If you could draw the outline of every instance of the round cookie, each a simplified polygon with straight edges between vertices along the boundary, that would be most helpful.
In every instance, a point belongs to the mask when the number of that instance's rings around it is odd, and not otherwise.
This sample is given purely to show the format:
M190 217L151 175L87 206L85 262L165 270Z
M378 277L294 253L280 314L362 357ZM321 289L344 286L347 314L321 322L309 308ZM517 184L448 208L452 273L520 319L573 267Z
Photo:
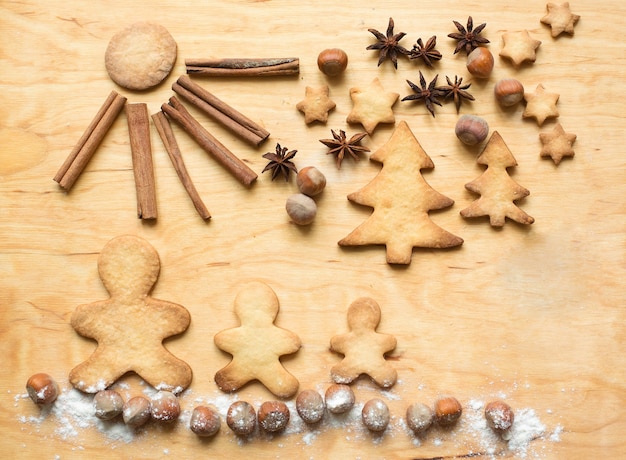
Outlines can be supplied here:
M177 52L177 44L166 28L157 24L145 22L137 22L115 34L110 41L105 54L105 65L110 78L119 85L125 88L133 90L144 90L155 86L164 80L169 74L176 60Z

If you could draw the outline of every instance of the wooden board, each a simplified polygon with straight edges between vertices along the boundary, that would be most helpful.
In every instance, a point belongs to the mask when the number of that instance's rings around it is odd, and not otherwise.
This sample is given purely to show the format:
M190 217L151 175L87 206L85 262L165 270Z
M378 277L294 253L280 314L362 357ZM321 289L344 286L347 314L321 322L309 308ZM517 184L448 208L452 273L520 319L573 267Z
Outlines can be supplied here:
M492 453L513 457L558 459L619 458L626 455L625 319L624 302L626 161L624 155L626 114L619 89L626 76L625 53L621 37L626 7L618 0L572 1L572 10L581 16L574 35L553 39L539 20L545 13L545 2L379 1L374 6L358 1L289 2L285 1L138 2L69 0L62 2L1 2L0 83L4 100L0 112L0 274L2 388L0 424L2 452L11 458L195 458L199 456L274 458L453 458ZM370 182L381 168L376 162L347 160L339 171L319 140L330 136L330 129L361 130L344 122L351 107L349 89L379 78L387 90L409 95L407 80L418 82L418 69L430 78L459 75L471 82L476 101L462 106L461 112L481 115L502 135L520 165L510 170L512 178L532 192L519 205L537 220L529 227L509 222L501 229L491 228L486 220L464 220L458 213L476 198L463 187L483 172L474 160L481 149L462 146L452 132L458 116L452 103L437 108L435 119L422 106L399 101L394 107L397 122L405 119L436 166L423 176L434 189L456 201L453 207L430 214L434 222L465 240L455 250L416 250L408 267L388 266L383 247L341 248L336 244L372 212L347 201L346 196ZM329 370L341 357L328 351L331 336L347 331L346 310L361 295L377 299L383 312L379 331L395 335L399 346L389 357L400 377L393 389L383 393L365 377L353 385L359 405L376 396L388 402L392 423L383 436L372 436L360 425L358 407L345 420L330 417L319 427L303 428L295 412L288 432L274 437L260 434L241 442L225 426L213 440L203 443L184 425L192 408L201 401L223 408L236 397L258 405L274 396L254 382L235 395L221 394L212 378L230 359L213 345L214 334L237 324L232 305L237 291L250 281L263 280L276 291L282 305L277 324L300 335L303 349L283 361L304 388L323 390L331 383ZM52 178L110 91L116 88L132 102L146 102L152 114L172 95L171 85L183 72L186 57L300 57L299 77L197 80L205 87L268 129L272 137L259 148L252 148L195 110L201 123L259 174L267 162L260 156L278 144L297 150L296 166L316 165L328 178L315 223L304 229L291 224L283 204L297 186L262 175L251 188L243 187L175 126L175 131L191 176L214 218L207 224L200 219L183 189L154 129L152 135L159 218L155 223L138 220L126 119L120 115L71 193L64 193ZM78 337L68 322L76 305L103 299L107 294L97 274L97 256L108 240L125 233L147 238L161 255L162 271L153 296L184 305L192 314L192 325L184 335L167 341L167 347L194 368L194 383L181 397L184 415L173 427L151 425L131 439L114 439L121 425L98 426L88 417L72 416L90 409L71 398L68 371L88 357L96 344ZM137 19L165 24L178 43L178 60L168 80L154 90L133 93L117 87L106 75L103 56L111 35ZM503 112L491 97L494 82L514 76L531 92L539 83L560 94L558 122L577 136L574 157L557 166L540 156L539 133L553 130L555 119L541 126L521 118L522 106ZM384 31L391 16L407 47L435 34L444 57L434 71L402 58L396 72L388 61L377 68L377 54L364 48L374 41L368 27ZM463 23L469 14L486 28L497 63L489 81L469 80L462 55L453 56L453 18ZM441 394L454 394L465 407L460 424L450 430L434 429L419 439L404 427L404 413L410 402L432 403ZM512 447L492 439L481 425L483 403L502 397L516 410L522 427L540 435ZM498 57L503 32L525 29L542 42L535 64L516 69ZM32 373L44 371L56 377L65 393L54 414L41 413L25 396L24 384ZM336 106L327 124L307 125L295 106L304 96L305 87L327 84ZM328 47L342 47L350 57L345 76L329 81L316 68L317 53ZM363 142L374 151L387 141L394 126L381 126ZM125 396L148 391L140 379L128 375L120 389Z

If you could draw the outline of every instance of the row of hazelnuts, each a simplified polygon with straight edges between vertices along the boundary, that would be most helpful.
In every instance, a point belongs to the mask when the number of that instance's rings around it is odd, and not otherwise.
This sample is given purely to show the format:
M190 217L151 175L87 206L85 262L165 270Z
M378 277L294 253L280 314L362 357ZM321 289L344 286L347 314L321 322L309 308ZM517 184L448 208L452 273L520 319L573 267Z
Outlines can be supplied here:
M113 390L102 390L95 394L93 400L95 416L102 420L113 420L121 415L125 424L133 428L139 428L152 419L161 422L172 422L180 417L181 409L177 396L170 391L159 391L150 399L143 396L135 396L124 402L120 394ZM259 425L266 433L278 433L286 428L290 420L290 410L283 401L267 401L262 403L257 413L252 405L245 401L235 401L229 406L226 417L226 424L237 436L250 436ZM351 410L357 400L350 385L334 383L327 388L323 397L318 391L309 389L299 392L295 404L297 413L306 424L314 425L322 420L327 411L336 415L343 414ZM413 403L406 409L406 424L416 434L425 433L434 423L445 428L454 425L462 416L462 407L459 401L450 395L435 400L434 409L423 403ZM515 416L510 406L501 400L495 400L485 406L485 417L489 426L505 440L509 439ZM217 434L221 426L221 417L216 409L208 405L194 407L189 422L190 431L201 437L210 437ZM364 403L361 413L363 425L372 432L384 432L390 421L390 411L383 399L373 398ZM26 386L30 398L38 405L52 404L58 396L58 384L47 374L40 373L32 376Z

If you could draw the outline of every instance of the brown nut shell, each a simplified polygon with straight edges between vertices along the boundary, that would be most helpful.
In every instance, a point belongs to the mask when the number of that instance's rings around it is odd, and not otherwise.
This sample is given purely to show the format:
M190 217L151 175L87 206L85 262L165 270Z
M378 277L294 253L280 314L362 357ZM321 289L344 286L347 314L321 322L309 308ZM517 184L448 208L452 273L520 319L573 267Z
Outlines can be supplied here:
M312 424L319 422L323 418L326 408L323 397L316 391L308 389L310 390L304 390L300 392L296 400L296 409L299 415L305 423Z
M172 392L166 391L159 391L151 400L151 412L152 418L159 421L168 422L174 421L179 417L181 410L178 399Z
M299 170L296 177L296 183L300 192L311 197L320 194L324 189L326 185L326 179L323 173L322 173L316 168L312 166L308 166Z
M465 145L476 145L483 141L487 138L489 131L488 123L481 117L475 115L465 114L458 118L455 128L455 134Z
M513 78L506 78L498 81L494 87L494 96L499 104L504 107L511 107L522 101L524 97L524 87L521 82Z
M191 415L189 425L192 432L201 437L208 437L213 436L220 430L221 420L219 413L211 407L205 406L196 406Z
M317 206L314 200L310 197L302 193L292 195L287 199L285 207L287 213L293 222L298 225L310 225L314 220L317 213Z
M387 405L382 399L371 399L364 404L362 411L362 419L364 424L370 431L377 432L383 432L387 427L390 420L390 413Z
M496 400L487 404L485 408L485 417L489 426L495 431L501 433L510 430L514 421L514 413L510 406L501 400Z
M467 62L466 66L468 71L474 76L478 78L488 78L491 74L494 67L494 58L491 52L486 47L476 47L467 57Z
M137 396L128 400L124 405L122 413L124 423L130 427L137 428L147 423L151 416L151 405L148 399L142 396Z
M290 412L286 404L281 401L266 401L260 406L257 417L259 425L267 432L277 432L285 429L290 419Z
M416 434L428 430L433 424L435 417L433 410L427 405L423 403L414 403L407 408L406 415L406 422L408 427Z
M327 76L336 76L342 73L346 69L348 62L348 56L343 50L336 48L324 49L318 56L317 62L319 70Z
M51 376L45 373L38 373L31 376L26 383L26 389L30 398L35 404L42 405L50 404L56 400L58 396L59 390L57 383Z
M236 434L242 436L250 435L255 429L256 425L256 412L252 405L245 401L236 401L229 407L226 418L226 422L229 428Z
M449 396L438 399L435 404L435 419L440 426L450 426L457 422L462 414L462 407L459 401L455 397Z
M96 417L102 420L110 420L121 414L124 406L124 401L120 394L113 390L102 390L95 394L93 401L95 413Z
M350 386L343 384L332 384L327 389L325 393L325 400L326 406L331 413L336 414L344 413L350 410L355 404L355 396Z

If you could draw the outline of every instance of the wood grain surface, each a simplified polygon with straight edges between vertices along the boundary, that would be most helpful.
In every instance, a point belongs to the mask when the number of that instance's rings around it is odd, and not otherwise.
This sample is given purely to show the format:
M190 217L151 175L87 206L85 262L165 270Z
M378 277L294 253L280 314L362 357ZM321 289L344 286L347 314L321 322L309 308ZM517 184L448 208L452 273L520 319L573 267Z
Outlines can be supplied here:
M0 1L0 266L0 390L0 449L7 458L277 458L343 459L500 457L554 459L624 458L626 454L626 339L625 280L626 112L619 87L626 78L626 52L621 38L626 16L626 4L615 0L571 0L572 11L581 16L573 36L550 37L550 29L539 22L547 10L545 1L325 1L88 1ZM383 247L341 248L337 244L372 212L345 199L372 180L380 169L378 162L346 160L339 171L319 139L330 137L331 128L357 133L362 127L344 122L351 108L349 89L379 78L387 90L410 95L407 79L417 83L419 69L427 78L463 75L477 101L462 106L460 113L477 113L501 134L519 164L508 171L531 195L518 203L536 222L528 227L509 222L494 230L486 219L466 220L458 214L477 197L463 187L484 171L475 161L481 147L464 147L453 134L458 115L452 102L437 108L434 119L422 105L398 101L394 107L397 123L404 119L436 166L422 175L434 189L455 201L453 207L430 213L436 224L465 240L461 247L448 250L414 250L410 266L388 266ZM69 371L89 356L96 344L77 335L68 322L76 306L108 297L95 265L100 251L109 240L124 233L145 237L160 253L162 268L153 296L186 306L193 319L187 332L166 342L168 349L191 365L195 379L181 398L183 418L167 427L153 423L130 439L114 439L119 426L72 419L60 400L52 413L42 412L24 394L29 375L47 371L59 381L66 405L70 396ZM303 427L294 411L290 428L283 434L238 440L225 425L211 441L202 441L188 429L189 412L201 401L219 406L239 398L258 405L274 396L254 382L232 396L218 391L213 375L231 360L212 343L216 332L238 325L232 306L237 293L249 281L265 281L276 293L282 306L276 324L298 334L303 348L282 361L304 388L323 390L331 383L329 369L342 358L328 350L331 336L347 332L346 312L351 302L364 295L376 299L382 310L381 332L394 335L399 345L389 357L400 379L391 390L383 392L365 377L353 384L359 406L375 396L388 402L393 422L382 436L371 435L360 425L358 407L345 419L329 417L319 427ZM153 125L151 134L159 218L153 222L138 220L128 129L122 113L69 194L51 180L111 90L116 89L132 103L147 103L150 115L172 96L171 84L185 72L185 58L299 57L301 74L294 77L193 79L272 133L269 139L256 149L193 108L187 107L215 137L260 175L252 186L244 187L174 124L173 128L188 170L213 219L203 222L183 188ZM116 86L106 74L103 56L109 40L121 28L141 19L165 25L178 43L178 58L170 77L155 89L135 93ZM297 151L296 166L316 165L327 176L328 186L318 200L318 218L309 228L292 225L284 210L285 199L296 190L295 181L270 180L262 154L273 151L277 143ZM502 111L493 99L493 83L504 77L517 77L530 92L539 84L560 95L558 118L542 125L521 117L523 106ZM433 70L401 57L397 71L387 62L377 68L377 53L364 49L374 41L368 27L384 31L391 16L407 47L436 34L443 58ZM468 78L464 55L453 55L452 19L464 23L469 15L488 24L484 33L497 60L493 74L486 82ZM509 403L523 420L538 420L544 429L521 447L491 440L479 427L481 404L500 397ZM447 430L436 428L418 439L403 426L406 407L415 401L431 404L443 393L457 396L465 409L459 425ZM541 42L536 63L516 69L498 56L503 32L525 29ZM306 125L295 105L304 98L305 87L327 84L336 106L327 123ZM577 137L574 157L559 164L540 158L539 132L550 132L557 121ZM350 65L342 77L329 80L316 69L317 53L333 46L346 50ZM380 126L363 142L374 151L388 141L394 126ZM139 378L129 374L118 388L126 397L148 391Z

